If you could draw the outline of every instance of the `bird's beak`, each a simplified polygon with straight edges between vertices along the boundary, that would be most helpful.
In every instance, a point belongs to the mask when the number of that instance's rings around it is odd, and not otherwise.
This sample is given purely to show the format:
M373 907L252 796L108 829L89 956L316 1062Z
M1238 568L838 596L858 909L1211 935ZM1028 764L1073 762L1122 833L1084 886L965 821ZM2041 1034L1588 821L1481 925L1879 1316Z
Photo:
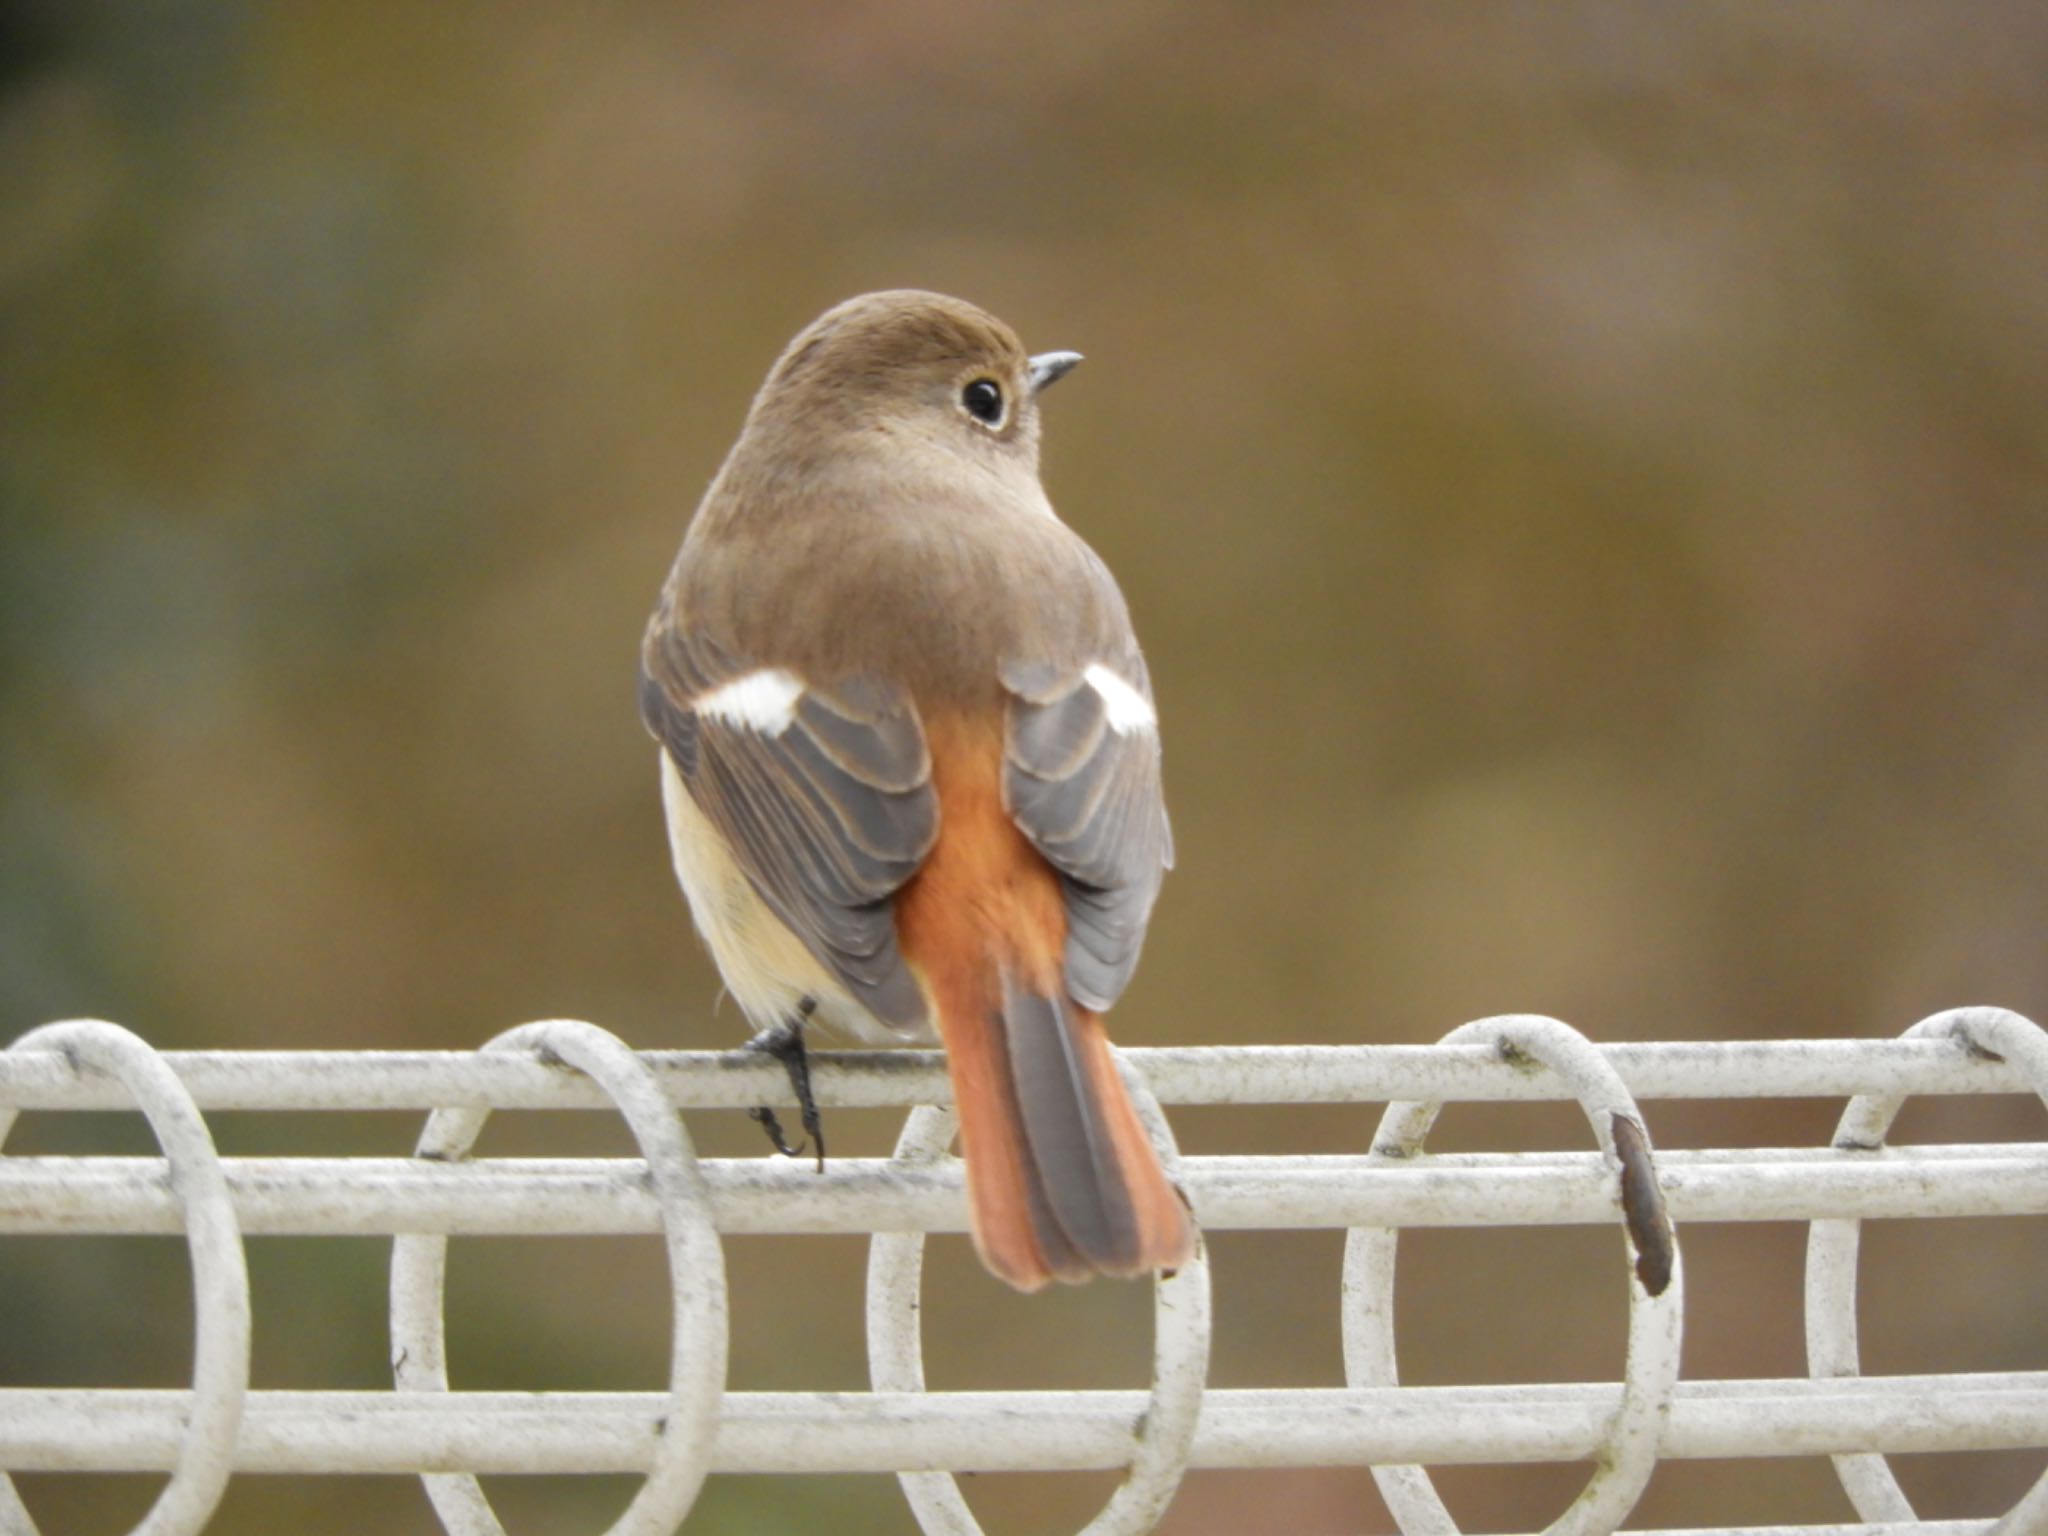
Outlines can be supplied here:
M1027 378L1031 392L1036 395L1065 375L1083 360L1080 353L1069 351L1053 351L1034 356L1028 359Z

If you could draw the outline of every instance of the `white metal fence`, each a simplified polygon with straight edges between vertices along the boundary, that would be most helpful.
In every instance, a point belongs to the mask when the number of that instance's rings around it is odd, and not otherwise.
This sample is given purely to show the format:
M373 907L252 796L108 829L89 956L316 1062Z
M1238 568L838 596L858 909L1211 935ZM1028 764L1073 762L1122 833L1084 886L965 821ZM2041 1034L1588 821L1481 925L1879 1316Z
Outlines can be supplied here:
M474 1053L160 1052L111 1023L47 1025L0 1054L0 1141L19 1111L141 1108L163 1157L0 1157L0 1233L177 1233L190 1241L197 1315L191 1390L0 1390L0 1466L15 1471L170 1471L139 1533L199 1532L234 1472L420 1473L444 1526L459 1535L500 1530L475 1473L638 1471L645 1482L612 1533L669 1533L685 1519L707 1472L896 1472L924 1532L978 1531L951 1475L964 1470L1129 1469L1090 1536L1149 1531L1187 1468L1368 1465L1404 1533L1456 1532L1424 1469L1433 1463L1587 1462L1587 1487L1550 1531L1610 1532L1628 1516L1659 1458L1829 1456L1863 1524L1805 1531L2048 1532L2048 1473L2000 1520L1919 1523L1883 1454L2048 1447L2048 1372L1866 1378L1859 1370L1855 1290L1863 1218L2048 1214L2048 1142L1884 1147L1904 1096L2048 1092L2048 1033L2014 1013L1980 1007L1935 1015L1896 1040L1594 1045L1557 1021L1521 1015L1472 1023L1432 1047L1254 1047L1123 1052L1143 1112L1205 1229L1347 1228L1343 1297L1345 1389L1206 1389L1210 1314L1207 1257L1156 1284L1155 1377L1146 1392L926 1392L916 1306L924 1234L965 1225L942 1064L929 1053L821 1056L816 1081L827 1106L915 1105L893 1158L809 1162L698 1159L677 1109L745 1107L786 1097L778 1066L744 1053L636 1053L593 1025L560 1020L520 1027ZM1623 1382L1418 1388L1397 1386L1392 1280L1402 1227L1605 1223L1623 1228L1631 1314ZM494 1393L453 1390L442 1350L442 1284L448 1235L656 1233L666 1237L673 1297L672 1376L666 1393ZM867 1284L871 1393L727 1392L724 1233L873 1233ZM246 1235L390 1235L393 1389L386 1392L250 1391ZM1682 1233L1687 1221L1806 1221L1808 1378L1681 1381ZM1372 1149L1355 1156L1178 1157L1157 1104L1387 1103ZM415 1159L218 1157L204 1112L247 1109L429 1111ZM1639 1100L1839 1096L1850 1101L1831 1147L1652 1152ZM1586 1153L1429 1155L1422 1142L1445 1101L1577 1099L1598 1148ZM462 1160L489 1112L501 1108L594 1108L611 1104L639 1142L640 1158ZM0 1475L0 1533L35 1530L10 1482Z

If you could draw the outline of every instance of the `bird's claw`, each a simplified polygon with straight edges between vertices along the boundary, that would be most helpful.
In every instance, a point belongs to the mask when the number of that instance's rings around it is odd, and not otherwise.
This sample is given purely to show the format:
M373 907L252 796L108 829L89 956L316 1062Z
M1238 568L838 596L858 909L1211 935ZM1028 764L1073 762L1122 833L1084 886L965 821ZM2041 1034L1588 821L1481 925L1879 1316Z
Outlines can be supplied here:
M765 1105L749 1110L750 1117L763 1126L777 1151L784 1156L801 1156L807 1147L814 1151L817 1172L824 1172L825 1146L820 1113L811 1088L804 1025L816 1004L806 997L799 1007L798 1016L775 1028L766 1030L749 1042L749 1047L771 1056L783 1065L796 1100L805 1140L792 1148L775 1112Z

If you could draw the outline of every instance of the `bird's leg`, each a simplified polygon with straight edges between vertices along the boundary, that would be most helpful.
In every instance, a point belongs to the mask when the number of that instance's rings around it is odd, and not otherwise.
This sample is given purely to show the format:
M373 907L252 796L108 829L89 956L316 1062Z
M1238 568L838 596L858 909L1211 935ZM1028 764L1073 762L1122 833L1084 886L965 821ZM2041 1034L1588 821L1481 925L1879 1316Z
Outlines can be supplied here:
M793 1147L788 1142L778 1118L768 1105L750 1109L749 1116L763 1126L779 1154L792 1157L801 1155L807 1145L815 1151L817 1171L823 1173L825 1157L825 1145L820 1114L811 1087L804 1026L815 1010L815 1000L805 996L798 1005L796 1016L773 1028L763 1031L748 1042L748 1048L766 1053L783 1065L799 1108L800 1120L807 1142Z

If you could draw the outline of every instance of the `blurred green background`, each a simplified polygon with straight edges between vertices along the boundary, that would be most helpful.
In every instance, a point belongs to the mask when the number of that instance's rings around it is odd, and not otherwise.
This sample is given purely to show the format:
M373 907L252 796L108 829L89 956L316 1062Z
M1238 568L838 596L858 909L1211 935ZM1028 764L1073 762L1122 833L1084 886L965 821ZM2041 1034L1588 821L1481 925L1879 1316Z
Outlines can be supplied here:
M1181 857L1116 1035L1127 1043L1419 1041L1499 1010L1554 1012L1598 1039L1892 1034L1934 1008L1983 1000L2048 1015L2048 11L2034 4L736 5L7 2L0 25L0 1030L99 1013L168 1046L467 1047L524 1018L585 1016L648 1048L737 1041L672 882L633 679L639 629L688 516L780 344L828 303L883 285L958 292L1090 363L1049 401L1045 472L1053 500L1120 573L1153 662ZM1611 1232L1418 1238L1403 1255L1404 1377L1418 1382L1613 1378L1623 1295ZM659 1244L458 1243L452 1309L460 1385L653 1387L665 1369ZM189 1289L174 1242L13 1240L0 1247L0 1381L182 1384ZM2048 1368L2038 1223L1954 1222L1873 1231L1865 1264L1873 1369ZM1131 1385L1143 1379L1148 1299L1132 1286L1011 1299L952 1241L936 1244L927 1316L939 1385ZM860 1387L858 1242L734 1242L737 1388ZM259 1385L386 1383L377 1244L256 1241ZM1338 1384L1336 1236L1218 1239L1219 1385ZM1690 1231L1689 1375L1800 1374L1798 1230ZM1388 1529L1363 1472L1196 1475L1168 1534ZM1848 1519L1824 1463L1664 1468L1634 1524ZM887 1479L712 1480L690 1531L908 1531ZM216 1532L435 1530L415 1483L240 1480ZM1196 1150L1359 1150L1377 1112L1183 1114ZM1652 1109L1665 1144L1818 1142L1839 1105ZM1482 1530L1547 1521L1584 1478L1565 1468L1449 1475L1453 1510ZM1932 1517L2002 1511L2040 1458L1913 1458L1906 1481ZM1078 1525L1109 1480L981 1478L975 1497L1002 1533ZM47 1530L118 1530L150 1499L150 1479L30 1479ZM223 1121L229 1149L407 1148L412 1123ZM630 1481L507 1483L519 1530L599 1529ZM1575 1112L1452 1111L1434 1145L1584 1145ZM2040 1134L2038 1105L1915 1106L1913 1127L1965 1139ZM611 1125L494 1125L484 1148L620 1145ZM692 1130L710 1151L754 1153L754 1129L707 1116ZM842 1150L885 1149L890 1117L841 1116ZM10 1148L47 1150L78 1132L31 1116Z

